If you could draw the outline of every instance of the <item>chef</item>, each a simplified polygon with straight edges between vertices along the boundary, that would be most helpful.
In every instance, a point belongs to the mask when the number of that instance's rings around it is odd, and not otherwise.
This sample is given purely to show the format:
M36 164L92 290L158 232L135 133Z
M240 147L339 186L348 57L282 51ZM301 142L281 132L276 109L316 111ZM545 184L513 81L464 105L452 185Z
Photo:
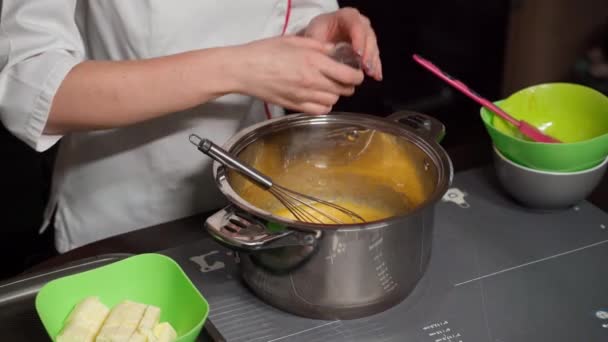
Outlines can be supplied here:
M0 21L0 120L10 132L37 151L45 151L61 140L53 176L52 191L41 230L54 229L56 249L62 252L108 237L218 208L223 200L212 181L209 158L202 156L188 141L188 135L194 132L221 144L240 129L259 121L282 115L284 108L315 115L328 113L340 96L350 96L366 76L382 80L382 70L375 35L368 19L352 8L339 9L336 1L322 0L176 0L3 0ZM364 70L359 71L336 62L327 56L335 42L349 40L362 59Z

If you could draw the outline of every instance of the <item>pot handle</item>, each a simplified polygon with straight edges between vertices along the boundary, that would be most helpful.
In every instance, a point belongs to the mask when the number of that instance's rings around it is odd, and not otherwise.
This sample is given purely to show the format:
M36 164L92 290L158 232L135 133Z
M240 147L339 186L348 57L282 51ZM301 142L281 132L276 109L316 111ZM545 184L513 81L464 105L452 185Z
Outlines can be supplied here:
M387 119L406 125L414 129L419 133L428 138L437 141L438 143L442 141L445 136L446 132L445 126L439 120L427 115L410 111L398 111L388 116Z
M308 233L286 229L283 227L269 222L265 223L243 212L238 210L233 206L228 206L209 217L206 221L205 225L209 233L217 240L231 248L234 248L246 251L257 251L265 249L270 249L293 246L312 246L316 244L321 232L313 233Z

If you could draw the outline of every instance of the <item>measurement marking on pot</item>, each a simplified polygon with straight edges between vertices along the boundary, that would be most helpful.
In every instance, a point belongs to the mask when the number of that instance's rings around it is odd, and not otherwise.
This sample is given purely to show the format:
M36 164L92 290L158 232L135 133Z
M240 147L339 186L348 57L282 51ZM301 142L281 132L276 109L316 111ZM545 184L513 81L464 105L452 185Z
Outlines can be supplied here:
M378 247L381 243L382 245L383 239L382 237L380 238L368 246L370 247L368 247L370 251Z
M307 329L294 333L277 338L267 341L268 342L274 342L284 340L288 338L303 334L304 333L318 329L334 324L341 322L342 321L336 320L338 321L333 321L317 326Z
M500 274L504 273L524 267L534 264L553 259L563 256L581 251L590 248L598 246L603 244L608 243L608 239L574 249L547 257L536 260L531 261L523 264L508 268L495 272L478 277L459 283L453 285L456 287L463 285L483 279Z
M387 293L393 291L397 286L397 284L396 283L392 283L390 284L383 289L387 292Z

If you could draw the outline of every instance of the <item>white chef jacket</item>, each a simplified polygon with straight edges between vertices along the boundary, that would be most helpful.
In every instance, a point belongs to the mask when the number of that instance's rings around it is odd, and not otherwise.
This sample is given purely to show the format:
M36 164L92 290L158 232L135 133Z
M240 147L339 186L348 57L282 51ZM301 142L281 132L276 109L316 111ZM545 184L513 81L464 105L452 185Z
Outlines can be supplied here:
M52 100L60 84L71 68L85 59L116 60L151 58L196 49L238 44L282 34L290 1L281 0L3 0L0 23L0 118L7 129L37 151L44 151L61 139L53 177L51 198L46 211L44 230L55 208L56 248L62 252L108 237L218 208L225 203L212 178L209 159L188 142L189 134L196 133L221 144L243 127L266 118L261 101L242 95L228 95L193 109L123 128L57 136L43 133ZM338 6L335 0L292 0L287 33L294 33L307 25L311 18L321 13L336 10ZM281 115L281 108L272 108L273 115ZM205 75L200 75L200 82L205 82Z

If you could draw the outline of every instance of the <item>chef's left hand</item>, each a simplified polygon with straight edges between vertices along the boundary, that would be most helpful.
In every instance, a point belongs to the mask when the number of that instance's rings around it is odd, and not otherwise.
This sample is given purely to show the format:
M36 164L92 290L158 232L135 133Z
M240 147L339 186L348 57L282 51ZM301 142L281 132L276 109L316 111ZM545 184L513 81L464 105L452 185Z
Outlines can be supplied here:
M322 14L312 19L308 26L299 33L302 35L319 40L323 42L329 42L336 43L342 41L346 41L350 42L354 49L362 58L363 69L367 75L379 81L382 80L382 66L379 54L379 50L375 33L368 18L360 13L357 9L346 7L330 13Z

